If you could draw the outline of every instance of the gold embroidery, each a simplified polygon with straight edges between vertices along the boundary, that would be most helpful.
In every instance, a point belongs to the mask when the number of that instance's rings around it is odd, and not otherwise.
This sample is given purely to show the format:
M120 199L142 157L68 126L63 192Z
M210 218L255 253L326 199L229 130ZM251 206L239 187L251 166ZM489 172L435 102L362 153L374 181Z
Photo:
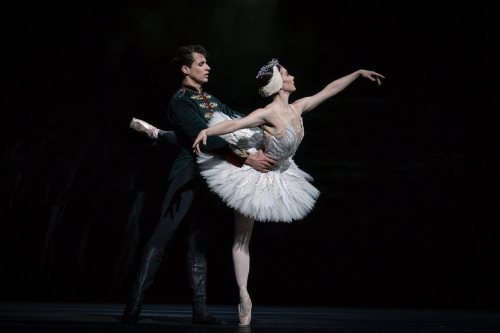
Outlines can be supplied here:
M218 107L218 104L210 101L211 95L204 93L201 94L193 95L190 98L198 101L202 100L204 102L198 104L200 108L205 109L209 109L210 111L204 113L204 116L207 120L211 118L215 109Z
M204 102L205 103L199 103L199 106L204 109L215 110L213 109L217 108L218 104L213 102L208 103Z
M248 156L248 153L244 150L233 145L230 145L230 149L231 149L233 153L240 157L245 158L249 157Z

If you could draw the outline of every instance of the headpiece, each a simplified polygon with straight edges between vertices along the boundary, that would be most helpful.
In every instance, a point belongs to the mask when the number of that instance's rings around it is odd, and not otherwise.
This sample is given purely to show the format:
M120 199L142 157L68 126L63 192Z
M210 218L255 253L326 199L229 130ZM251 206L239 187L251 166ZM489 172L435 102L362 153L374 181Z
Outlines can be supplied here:
M259 91L262 96L267 97L279 92L283 85L283 81L280 73L278 68L279 62L277 59L273 58L269 63L263 66L259 71L256 78L261 79L265 74L269 74L271 67L272 69L272 75L268 82L265 86L260 88Z
M258 79L262 78L263 75L269 72L270 71L268 70L274 66L279 66L279 62L278 59L273 58L269 63L261 67L256 77Z

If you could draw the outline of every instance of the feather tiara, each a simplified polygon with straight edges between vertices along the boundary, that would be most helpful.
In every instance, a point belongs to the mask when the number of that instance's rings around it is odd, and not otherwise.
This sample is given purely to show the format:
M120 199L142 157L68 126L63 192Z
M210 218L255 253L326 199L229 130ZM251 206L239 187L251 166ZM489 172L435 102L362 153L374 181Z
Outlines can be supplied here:
M273 58L269 63L261 67L256 77L257 79L262 78L262 77L264 74L269 72L269 69L275 66L279 66L279 62L278 59Z

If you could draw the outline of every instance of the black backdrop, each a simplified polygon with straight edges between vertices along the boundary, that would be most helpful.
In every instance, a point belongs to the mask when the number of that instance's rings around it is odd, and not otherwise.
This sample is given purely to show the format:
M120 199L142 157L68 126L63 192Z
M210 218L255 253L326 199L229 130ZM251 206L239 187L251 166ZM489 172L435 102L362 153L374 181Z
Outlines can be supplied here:
M207 89L231 107L246 112L263 105L253 78L260 66L276 56L296 78L297 91L292 99L312 94L332 80L360 68L373 69L387 76L382 88L360 80L304 118L306 137L294 160L311 175L322 194L313 212L300 222L289 224L257 223L252 244L252 268L249 286L255 304L409 307L499 308L500 300L498 173L494 157L498 153L497 90L498 29L495 21L499 13L492 1L438 1L409 4L396 1L181 1L132 1L70 2L60 3L12 2L4 12L3 66L7 83L3 107L1 204L1 296L4 301L124 302L128 295L138 255L157 220L167 175L176 150L151 143L127 127L134 116L166 128L165 106L178 85L169 72L168 63L177 45L202 43L210 51L211 78ZM238 301L230 257L232 222L228 210L216 225L209 261L209 302L232 305ZM184 268L186 230L183 226L170 247L156 282L147 295L147 302L190 302Z

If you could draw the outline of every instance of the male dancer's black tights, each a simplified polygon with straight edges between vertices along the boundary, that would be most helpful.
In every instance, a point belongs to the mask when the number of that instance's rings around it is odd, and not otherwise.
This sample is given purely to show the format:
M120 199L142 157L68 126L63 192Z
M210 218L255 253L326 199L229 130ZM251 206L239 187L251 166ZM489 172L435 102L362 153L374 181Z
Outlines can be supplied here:
M207 273L206 252L208 244L211 222L218 212L220 205L199 174L193 162L184 168L171 180L165 197L159 222L151 237L145 246L131 296L131 299L125 310L123 320L127 322L135 322L139 314L143 299L145 290L149 288L153 282L164 255L165 248L182 221L187 218L189 225L189 233L187 263L189 284L192 291L193 305L193 316L202 316L207 314L206 305L206 281Z

